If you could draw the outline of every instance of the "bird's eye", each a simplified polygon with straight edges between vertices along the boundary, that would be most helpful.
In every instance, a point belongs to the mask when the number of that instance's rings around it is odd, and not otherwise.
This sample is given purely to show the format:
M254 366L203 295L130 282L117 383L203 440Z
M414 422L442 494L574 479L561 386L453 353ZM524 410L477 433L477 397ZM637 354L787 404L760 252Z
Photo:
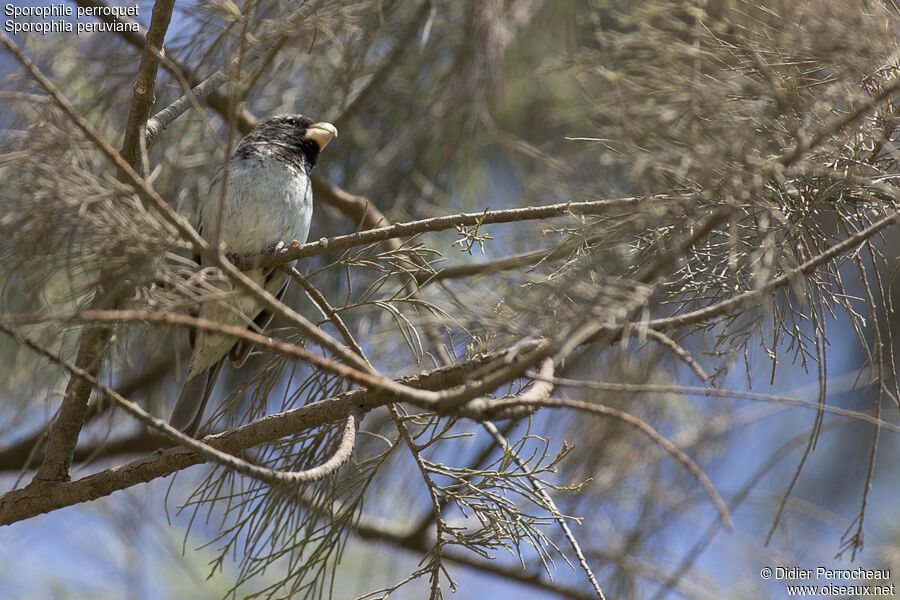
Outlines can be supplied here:
M297 125L297 123L296 119L292 118L288 118L287 123L290 125Z

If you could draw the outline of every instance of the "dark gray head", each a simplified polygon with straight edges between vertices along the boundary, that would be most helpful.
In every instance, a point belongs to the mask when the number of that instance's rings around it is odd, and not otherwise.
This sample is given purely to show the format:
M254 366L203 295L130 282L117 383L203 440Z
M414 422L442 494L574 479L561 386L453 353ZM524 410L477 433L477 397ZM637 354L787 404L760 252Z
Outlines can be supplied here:
M284 114L270 117L262 121L249 133L243 138L234 154L235 158L247 158L259 154L261 147L265 146L265 152L278 156L287 162L305 170L311 169L315 165L320 151L333 139L337 136L337 130L332 124L323 122L314 122L309 118L299 114Z

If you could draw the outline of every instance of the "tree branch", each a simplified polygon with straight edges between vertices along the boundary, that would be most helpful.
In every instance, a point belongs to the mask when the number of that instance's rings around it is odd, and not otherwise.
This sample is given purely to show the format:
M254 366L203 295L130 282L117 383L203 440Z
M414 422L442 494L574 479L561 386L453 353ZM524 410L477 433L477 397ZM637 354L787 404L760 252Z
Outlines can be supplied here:
M146 133L148 143L170 124L199 100L205 98L228 81L228 76L224 68L217 71L166 107L155 115L147 122ZM319 8L324 0L317 0L313 2L308 2L282 19L286 24L274 32L269 34L261 41L254 44L247 50L244 60L248 67L265 55L270 49L280 44L284 30L294 27L293 23L305 19ZM219 107L224 111L222 115L227 121L231 121L229 109L226 101L225 106Z
M0 449L0 471L17 471L28 468L39 461L43 461L44 453L42 446L46 441L48 430L46 423L40 429L18 442ZM155 362L142 372L116 388L117 393L123 396L128 397L138 391L145 390L152 382L156 381L171 371L175 363L173 356L169 356ZM103 402L99 400L89 404L85 420L85 424L105 413L114 405L110 402ZM72 462L79 463L92 453L81 448L77 448ZM137 445L131 449L131 453L139 452L147 450L143 446ZM160 446L156 445L149 449L152 450Z
M893 224L900 223L900 213L894 213L877 221L871 225L805 262L796 268L788 271L757 289L747 291L712 305L678 316L652 320L646 323L646 327L658 330L671 329L711 320L724 315L733 314L752 305L755 301L767 295L771 292L784 287L804 276L809 275L822 265L859 245Z
M732 521L726 505L709 479L696 463L683 451L644 421L628 413L612 407L586 402L560 399L532 400L520 398L514 398L495 403L486 408L485 417L490 418L491 413L496 410L502 411L509 407L560 408L568 408L580 411L613 417L637 429L660 446L676 460L686 467L691 474L698 480L707 492L723 523L729 529L733 528Z
M153 6L150 26L147 32L145 46L134 85L132 102L126 125L123 144L121 152L124 159L139 172L143 173L142 147L146 145L146 140L141 140L145 132L145 125L155 101L155 89L158 70L165 36L168 29L174 7L174 0L157 0ZM120 174L119 179L125 181L127 176Z
M244 267L248 269L275 267L298 259L320 254L327 251L348 249L354 247L429 232L440 231L465 226L519 222L529 220L541 220L570 215L585 215L604 214L612 209L630 207L645 199L632 197L626 198L573 203L569 202L543 206L534 206L493 211L488 210L476 213L461 213L386 226L331 238L325 238L297 246L283 248L277 252L246 257Z
M13 490L0 497L0 525L6 525L69 506L93 500L207 461L199 452L178 446L74 481L49 482L38 480L25 488ZM366 412L396 401L395 395L379 390L360 388L337 396L279 414L271 415L233 430L205 438L205 443L212 448L230 454L277 439L297 434L347 418L355 406ZM398 384L422 390L436 390L461 384L473 373L492 361L502 358L508 351L504 350L486 354L462 363L398 379Z
M404 386L380 374L365 361L360 359L361 366L348 366L325 358L300 346L263 335L242 326L224 324L204 318L172 313L164 313L142 310L119 310L115 311L87 310L82 312L31 317L13 317L13 322L22 323L57 322L95 322L104 323L127 322L145 322L158 324L183 326L240 339L278 354L307 362L312 365L365 386L380 389L397 396L397 400L404 400L425 408L433 407L440 400L441 396Z

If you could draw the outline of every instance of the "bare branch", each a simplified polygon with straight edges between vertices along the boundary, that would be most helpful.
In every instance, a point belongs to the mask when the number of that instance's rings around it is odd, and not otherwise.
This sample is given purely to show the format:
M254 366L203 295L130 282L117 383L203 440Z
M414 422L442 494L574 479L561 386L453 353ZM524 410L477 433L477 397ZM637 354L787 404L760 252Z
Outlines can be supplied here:
M8 492L0 497L0 526L30 518L51 511L96 499L130 487L136 484L152 480L206 461L203 455L191 449L178 447L70 482L34 482L25 488ZM377 390L359 389L282 413L269 416L231 431L205 437L204 444L216 450L233 455L245 449L276 439L293 435L340 420L346 420L355 405L365 412L392 403L395 397ZM486 364L503 356L505 352L487 355L465 362L400 379L402 385L427 390L433 390L458 385Z
M158 313L142 310L120 310L112 311L89 310L76 313L53 315L38 317L13 317L14 323L62 321L81 322L146 322L167 325L180 325L240 339L282 355L306 361L315 366L366 386L386 391L396 395L398 400L402 399L428 408L440 401L441 395L406 387L384 377L367 364L363 362L363 370L337 363L297 345L289 344L236 325L229 325L203 318L171 313Z
M228 79L225 69L220 69L197 85L191 90L155 115L147 122L146 135L148 144L164 129L182 114L192 107L195 103L207 97L224 84ZM305 5L294 11L283 20L287 24L277 32L271 35L249 48L244 57L245 63L249 66L267 54L271 48L281 43L282 31L293 27L295 22L302 21L317 10L323 1L318 0L311 2L305 2Z
M146 35L146 43L134 85L131 105L125 129L122 151L123 158L139 172L144 172L141 154L141 148L146 146L147 142L144 136L146 123L155 100L156 79L165 36L168 29L174 7L174 0L157 0L154 4L149 28ZM127 180L125 174L120 174L120 180Z
M292 472L260 467L212 447L185 434L145 411L139 406L123 397L114 390L98 382L95 377L83 369L71 364L47 349L20 334L5 323L0 322L0 331L14 338L20 344L27 347L63 367L75 377L83 378L113 400L133 417L145 425L159 431L174 441L195 451L208 460L218 463L245 475L266 483L277 485L294 485L311 482L330 474L348 459L352 450L359 421L362 415L358 407L350 407L342 440L337 452L326 462L316 468L305 471ZM0 502L0 523L4 522L6 516L3 512L2 502ZM36 480L33 484L40 488L45 484ZM32 486L28 486L21 491L27 490Z
M386 226L328 239L323 239L293 247L286 247L272 254L264 254L246 258L246 268L275 267L298 259L320 254L326 251L348 249L356 246L380 242L396 238L478 224L512 223L528 220L541 220L569 215L581 215L602 214L616 208L622 208L635 205L643 200L641 197L616 199L538 206L492 211L488 210L478 213L463 213Z

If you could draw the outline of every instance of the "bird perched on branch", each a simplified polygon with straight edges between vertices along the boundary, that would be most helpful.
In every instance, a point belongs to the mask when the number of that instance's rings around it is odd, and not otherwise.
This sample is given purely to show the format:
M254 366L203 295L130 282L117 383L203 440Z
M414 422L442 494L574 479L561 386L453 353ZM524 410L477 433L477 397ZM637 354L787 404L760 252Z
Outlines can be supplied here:
M226 175L220 172L214 180L209 194L201 199L199 206L199 231L210 243L217 243L230 256L242 256L274 251L288 243L303 243L307 239L312 215L312 195L310 173L321 151L338 133L331 123L315 122L300 114L285 114L266 119L242 139L231 158ZM226 358L239 368L251 350L248 344L230 337L205 331L198 331L191 334L192 356L188 375L170 419L172 426L193 437L197 434L207 402ZM246 292L229 293L226 300L207 301L200 308L199 317L230 325L247 324L251 329L264 328L273 316ZM280 270L255 269L244 272L248 277L279 299L283 298L288 282L288 276ZM195 256L199 264L208 264ZM224 194L221 187L226 179ZM226 291L233 291L229 283Z

